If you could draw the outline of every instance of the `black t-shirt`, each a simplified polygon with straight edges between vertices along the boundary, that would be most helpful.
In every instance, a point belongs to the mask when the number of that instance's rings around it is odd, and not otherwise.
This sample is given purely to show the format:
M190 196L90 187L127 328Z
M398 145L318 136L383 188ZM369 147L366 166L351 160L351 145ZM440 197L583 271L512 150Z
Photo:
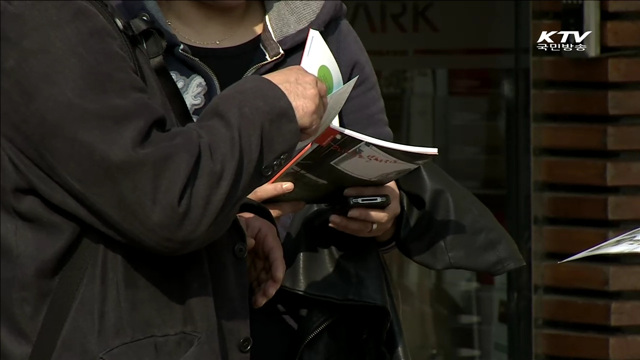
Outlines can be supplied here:
M240 80L253 64L260 46L260 35L242 44L224 48L206 48L189 45L192 55L197 58L212 70L218 80L220 86L220 90L223 90L229 86Z

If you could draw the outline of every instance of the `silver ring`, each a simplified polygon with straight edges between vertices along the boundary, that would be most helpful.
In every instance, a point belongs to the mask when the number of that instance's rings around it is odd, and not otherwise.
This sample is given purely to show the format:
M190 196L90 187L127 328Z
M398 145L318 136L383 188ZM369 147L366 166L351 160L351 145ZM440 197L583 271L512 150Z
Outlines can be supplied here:
M376 223L372 223L371 230L370 228L369 232L372 232L376 230L378 226L378 224Z

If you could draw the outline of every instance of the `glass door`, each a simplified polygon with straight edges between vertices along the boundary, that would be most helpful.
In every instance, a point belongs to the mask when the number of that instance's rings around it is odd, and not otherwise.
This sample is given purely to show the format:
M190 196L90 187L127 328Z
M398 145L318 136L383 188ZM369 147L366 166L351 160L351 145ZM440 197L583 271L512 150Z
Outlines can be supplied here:
M529 1L348 1L348 18L366 47L377 72L389 119L396 141L412 145L435 146L441 150L437 163L454 178L473 192L494 214L516 239L527 258L530 239L529 211L515 211L528 207L528 188L529 174L526 170L530 163L528 134L529 62ZM387 260L394 282L406 337L413 359L475 359L479 360L526 359L531 346L530 269L526 269L500 276L457 270L433 271L419 267L396 252L388 255Z

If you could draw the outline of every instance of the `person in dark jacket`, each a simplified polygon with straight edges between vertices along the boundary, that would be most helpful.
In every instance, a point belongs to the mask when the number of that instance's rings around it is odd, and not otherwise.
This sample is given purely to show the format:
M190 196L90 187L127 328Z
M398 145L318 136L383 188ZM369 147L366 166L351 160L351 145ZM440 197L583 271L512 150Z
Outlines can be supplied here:
M196 122L182 128L141 47L134 47L107 6L94 1L3 1L1 5L2 152L1 243L2 284L1 359L156 359L248 359L252 341L249 336L250 280L254 283L254 305L258 307L273 295L283 278L284 262L275 224L269 210L245 197L267 179L294 150L297 143L315 129L326 107L326 87L298 66L264 76L250 76L238 82L212 101ZM266 265L261 272L248 271L247 256Z
M402 180L400 188L394 183L381 187L350 189L351 194L390 194L393 205L381 211L357 209L346 217L333 214L331 209L297 203L268 204L269 209L279 221L287 264L284 285L264 307L252 313L252 360L291 359L403 359L407 357L380 251L395 246L414 261L435 269L454 268L501 273L522 265L522 261L512 241L487 210L443 173L429 165ZM345 82L359 75L358 81L340 113L340 125L380 139L393 140L373 67L360 40L345 18L345 6L338 1L126 1L119 2L127 19L143 18L163 33L167 41L165 59L196 122L212 100L225 94L229 86L252 74L265 74L299 64L309 28L319 30L336 58ZM291 190L296 184L273 184L261 186L251 193L250 199L263 201Z

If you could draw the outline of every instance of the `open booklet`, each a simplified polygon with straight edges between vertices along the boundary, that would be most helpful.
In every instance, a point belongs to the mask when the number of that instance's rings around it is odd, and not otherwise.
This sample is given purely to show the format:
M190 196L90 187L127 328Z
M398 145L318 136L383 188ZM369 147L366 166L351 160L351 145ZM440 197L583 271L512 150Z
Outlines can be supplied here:
M310 29L301 64L304 69L315 75L328 86L328 106L318 131L308 140L298 144L296 156L269 182L292 182L295 186L293 192L270 200L274 202L285 201L304 201L308 203L329 203L338 202L345 187L383 185L398 178L438 155L438 148L409 146L385 141L367 136L351 130L340 127L338 115L357 81L357 77L343 85L342 75L332 53L319 32Z
M596 246L579 253L560 262L562 263L590 256L597 255L629 254L636 254L640 255L640 228L636 229L604 242Z

